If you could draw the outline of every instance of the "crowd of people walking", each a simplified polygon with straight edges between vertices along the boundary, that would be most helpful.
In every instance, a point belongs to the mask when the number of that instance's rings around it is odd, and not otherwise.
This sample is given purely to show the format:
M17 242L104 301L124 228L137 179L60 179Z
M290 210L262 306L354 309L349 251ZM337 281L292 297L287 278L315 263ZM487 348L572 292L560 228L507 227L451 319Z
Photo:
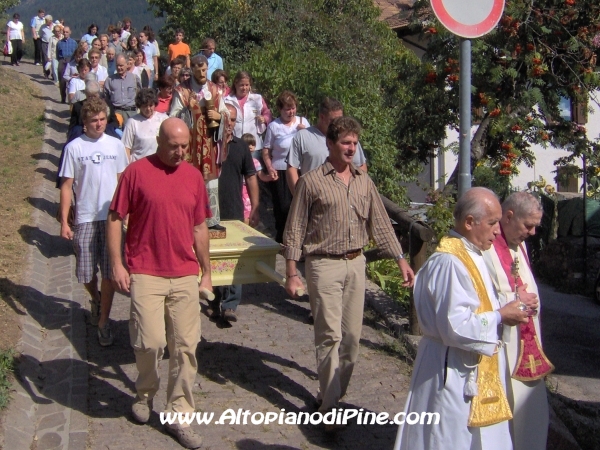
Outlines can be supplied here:
M30 22L35 51L34 62L59 88L61 101L71 103L71 118L57 176L60 197L59 218L62 238L73 240L77 279L91 296L91 324L97 327L98 344L107 348L113 344L109 314L116 289L131 296L130 339L139 372L130 414L140 423L148 422L160 383L158 368L167 346L170 354L166 412L190 413L196 411L193 388L197 371L196 350L200 335L200 292L215 293L205 296L213 317L231 324L237 321L242 285L212 286L209 235L225 231L220 220L241 220L252 226L259 225L259 181L271 192L277 242L286 261L286 292L293 298L303 287L297 264L305 258L306 281L312 314L319 386L315 400L322 415L336 410L347 391L358 356L365 296L365 247L373 240L385 256L396 261L407 288L415 285L415 304L425 336L419 350L405 412L436 410L445 423L399 427L396 449L437 449L452 441L458 449L545 449L548 413L543 376L553 368L540 347L537 291L523 242L541 222L541 205L528 193L513 194L501 206L495 193L481 187L470 190L455 204L455 226L415 279L373 182L367 174L367 161L359 141L362 130L357 120L344 115L342 103L332 97L321 100L315 126L297 114L298 97L286 89L274 99L276 119L264 97L254 91L251 73L241 70L230 79L213 39L205 38L199 52L193 55L182 29L175 30L175 40L167 48L165 65L153 30L147 26L137 33L128 17L102 34L93 23L79 41L73 40L69 26L40 11ZM20 64L24 28L17 13L7 25L12 65ZM167 424L166 429L185 448L199 448L203 440L186 422ZM339 431L341 423L324 425L327 432Z

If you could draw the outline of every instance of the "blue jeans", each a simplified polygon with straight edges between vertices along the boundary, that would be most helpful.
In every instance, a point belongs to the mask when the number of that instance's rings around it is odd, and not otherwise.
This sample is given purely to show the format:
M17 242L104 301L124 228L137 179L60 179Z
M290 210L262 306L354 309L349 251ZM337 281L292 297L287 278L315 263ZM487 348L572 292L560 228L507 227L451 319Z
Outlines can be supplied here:
M220 310L223 311L227 309L231 309L235 311L239 304L241 300L242 290L242 285L238 283L238 285L220 286L214 288L215 300L217 302L220 304Z

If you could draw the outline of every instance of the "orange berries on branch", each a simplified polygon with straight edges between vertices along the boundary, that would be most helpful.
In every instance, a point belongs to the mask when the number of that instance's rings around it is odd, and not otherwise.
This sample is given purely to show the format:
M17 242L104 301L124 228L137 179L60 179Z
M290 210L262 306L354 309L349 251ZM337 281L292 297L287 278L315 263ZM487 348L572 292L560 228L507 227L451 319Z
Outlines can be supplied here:
M434 72L429 72L426 76L425 81L427 82L425 83L431 84L436 83L437 79L437 74Z
M496 117L500 115L501 111L499 108L496 108L490 112L489 115L491 117Z

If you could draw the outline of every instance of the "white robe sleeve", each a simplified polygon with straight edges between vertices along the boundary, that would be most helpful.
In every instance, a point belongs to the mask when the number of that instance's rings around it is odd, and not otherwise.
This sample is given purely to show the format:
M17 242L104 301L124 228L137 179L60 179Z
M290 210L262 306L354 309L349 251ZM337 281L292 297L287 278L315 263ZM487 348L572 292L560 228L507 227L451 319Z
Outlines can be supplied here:
M491 356L496 349L498 341L498 318L495 311L479 314L475 313L480 303L466 268L456 257L448 254L437 255L434 273L430 273L429 279L424 283L420 283L423 292L419 296L415 290L415 299L419 313L419 319L424 329L425 335L430 328L434 338L437 332L444 345ZM419 305L422 301L429 301L433 303L433 308Z

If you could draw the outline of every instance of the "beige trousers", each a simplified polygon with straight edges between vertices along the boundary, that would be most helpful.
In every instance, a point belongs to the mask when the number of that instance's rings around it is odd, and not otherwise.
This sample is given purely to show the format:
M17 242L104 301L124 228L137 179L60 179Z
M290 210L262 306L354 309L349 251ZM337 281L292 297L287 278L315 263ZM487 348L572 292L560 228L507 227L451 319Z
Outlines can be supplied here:
M158 390L160 385L159 364L164 354L164 347L168 346L170 356L166 411L185 412L193 412L195 408L192 391L197 371L196 349L200 338L200 312L197 276L189 276L178 278L167 278L138 274L131 274L131 306L129 328L131 345L134 349L136 364L139 373L136 383L137 396L141 399L152 399Z
M314 328L317 368L322 404L319 410L325 412L338 405L339 399L345 395L359 351L359 343L362 327L365 290L365 257L361 255L353 260L336 260L310 255L306 259L306 277L311 308L314 319Z

